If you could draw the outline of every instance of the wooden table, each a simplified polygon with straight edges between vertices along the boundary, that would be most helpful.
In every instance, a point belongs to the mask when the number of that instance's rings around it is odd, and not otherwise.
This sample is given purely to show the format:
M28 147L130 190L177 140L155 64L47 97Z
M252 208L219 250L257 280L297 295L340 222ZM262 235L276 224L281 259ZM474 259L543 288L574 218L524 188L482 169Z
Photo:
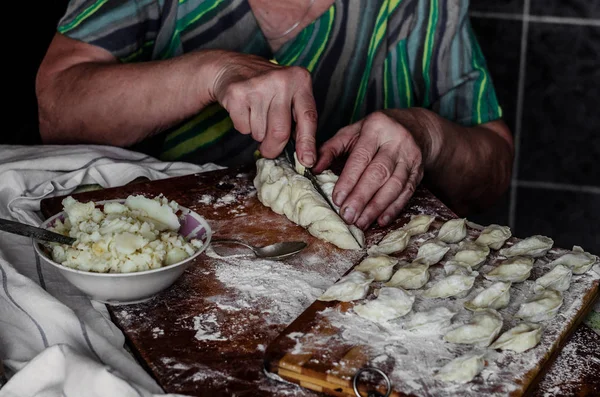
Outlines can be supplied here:
M223 281L222 271L236 269L235 264L225 265L218 259L202 254L174 285L148 302L125 306L108 306L114 321L124 332L129 347L139 361L167 392L203 396L237 395L242 396L317 396L314 392L269 378L264 373L263 357L265 348L297 316L313 302L309 299L300 300L298 304L279 317L270 312L273 302L262 296L251 300ZM76 199L84 201L124 198L131 194L154 196L160 194L200 213L213 228L216 236L240 238L257 245L280 241L282 234L288 239L301 239L310 243L307 250L282 264L291 277L302 278L303 274L321 275L323 285L331 284L361 258L363 253L339 250L309 235L305 230L261 205L256 198L252 183L252 170L242 169L217 171L149 182L141 182L121 187L77 194ZM581 324L542 380L530 393L535 396L554 395L569 396L600 395L600 336ZM448 216L451 212L425 189L419 188L408 206L428 206ZM61 210L61 197L42 200L42 212L49 217ZM387 230L375 228L367 233L367 239L375 239ZM252 304L242 308L245 299Z

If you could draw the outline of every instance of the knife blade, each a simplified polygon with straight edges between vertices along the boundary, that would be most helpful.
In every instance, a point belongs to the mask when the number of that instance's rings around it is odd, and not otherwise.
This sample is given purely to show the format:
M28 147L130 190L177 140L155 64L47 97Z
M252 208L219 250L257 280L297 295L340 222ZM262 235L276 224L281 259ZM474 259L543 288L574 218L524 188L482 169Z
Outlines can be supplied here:
M41 228L32 226L17 222L12 221L5 219L0 219L0 230L15 234L33 238L44 241L57 242L63 244L72 245L76 240L76 239Z

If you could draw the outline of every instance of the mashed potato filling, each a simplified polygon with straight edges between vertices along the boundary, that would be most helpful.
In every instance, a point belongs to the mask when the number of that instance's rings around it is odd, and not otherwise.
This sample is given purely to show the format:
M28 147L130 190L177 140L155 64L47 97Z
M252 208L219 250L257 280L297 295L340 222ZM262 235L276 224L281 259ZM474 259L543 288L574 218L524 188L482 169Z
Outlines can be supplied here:
M180 207L173 201L168 201L163 195L152 199L139 195L128 197L124 204L113 202L98 206L93 202L82 203L69 196L62 201L66 217L64 222L57 220L50 230L75 238L76 242L72 246L55 243L50 245L54 261L68 267L80 270L104 273L120 273L135 272L159 268L179 262L191 256L203 246L203 242L195 239L188 242L178 233L180 225L176 213Z

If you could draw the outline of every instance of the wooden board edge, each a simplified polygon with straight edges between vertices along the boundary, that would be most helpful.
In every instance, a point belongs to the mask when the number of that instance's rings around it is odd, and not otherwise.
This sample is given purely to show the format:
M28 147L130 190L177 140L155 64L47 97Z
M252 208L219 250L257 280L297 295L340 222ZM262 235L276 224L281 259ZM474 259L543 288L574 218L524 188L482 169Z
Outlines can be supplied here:
M580 314L572 320L564 334L560 335L547 358L535 374L533 369L525 376L531 380L525 386L519 394L511 394L510 397L532 397L535 387L540 383L573 334L592 309L599 298L600 300L600 280L596 280L592 283L596 286L590 289L583 299L584 304L580 310Z

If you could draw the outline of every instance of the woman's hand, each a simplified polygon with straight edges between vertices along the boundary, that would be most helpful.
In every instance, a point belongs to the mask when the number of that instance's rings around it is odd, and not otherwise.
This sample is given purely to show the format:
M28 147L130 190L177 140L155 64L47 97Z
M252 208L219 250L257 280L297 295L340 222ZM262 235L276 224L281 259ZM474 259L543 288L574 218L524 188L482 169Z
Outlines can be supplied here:
M228 111L236 130L244 134L249 134L261 144L259 148L261 155L267 158L273 158L279 155L292 134L292 116L296 123L295 137L297 151L300 162L307 167L312 167L316 160L315 136L317 124L317 112L312 90L312 82L310 74L306 69L299 67L287 67L278 65L257 56L237 53L223 52L217 62L219 66L210 95Z
M371 225L376 219L381 226L389 224L398 215L412 195L423 177L424 166L431 156L433 136L421 133L428 130L426 111L419 109L393 110L375 112L364 119L342 129L321 147L319 160L313 170L318 173L327 168L335 158L345 153L350 154L333 192L334 202L341 207L340 213L346 222L364 229Z

